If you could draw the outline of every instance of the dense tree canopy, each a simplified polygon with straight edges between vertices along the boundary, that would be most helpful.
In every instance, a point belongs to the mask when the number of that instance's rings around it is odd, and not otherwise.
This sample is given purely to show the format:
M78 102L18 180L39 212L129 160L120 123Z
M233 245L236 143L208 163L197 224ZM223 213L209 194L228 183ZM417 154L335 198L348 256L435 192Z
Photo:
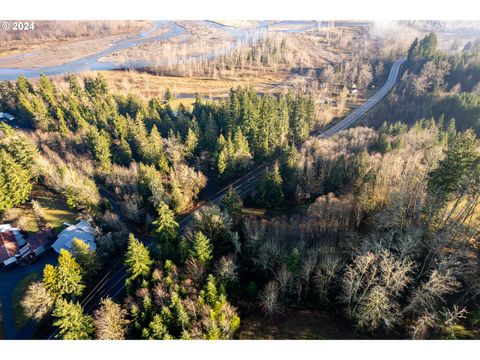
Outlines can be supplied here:
M38 150L18 132L0 123L0 211L25 203L36 180L63 196L71 207L89 212L102 229L97 252L75 239L72 253L61 250L58 266L46 265L42 282L31 284L21 305L29 317L38 320L51 314L62 339L135 339L234 339L241 325L238 313L257 316L259 310L272 319L284 311L318 311L339 319L357 335L377 337L450 338L475 336L471 329L478 324L479 302L478 212L480 208L478 142L480 59L472 45L455 54L439 51L434 33L412 43L401 84L389 97L389 104L400 103L400 107L386 107L372 116L379 129L359 127L343 131L331 137L308 137L319 124L313 97L296 94L258 94L254 88L233 88L224 99L206 102L197 98L191 109L169 107L174 94L168 90L163 97L144 98L134 94L113 94L102 74L79 81L73 75L66 78L69 90L63 91L43 75L33 86L25 77L0 86L0 106L27 121ZM91 318L81 306L101 268L116 262L119 269L126 272L126 296L120 300L103 299ZM232 186L218 202L196 208L198 201L259 165L251 195L242 199ZM364 89L372 80L372 63L357 65L349 76L346 64L322 71L319 78L329 81L342 76ZM348 89L339 92L339 115L344 110ZM381 121L398 118L410 122L386 122L380 126Z
M35 161L36 151L32 144L22 135L15 133L12 128L0 121L0 212L18 205L24 203L28 198L32 189L32 181L35 177L37 172Z
M43 279L44 286L53 298L62 297L73 297L81 295L85 287L82 276L82 270L70 252L61 248L57 266L47 265L44 270Z
M79 304L59 298L52 315L55 318L54 325L59 327L59 337L65 340L84 340L91 339L94 331L93 319L89 316L84 314L82 308Z

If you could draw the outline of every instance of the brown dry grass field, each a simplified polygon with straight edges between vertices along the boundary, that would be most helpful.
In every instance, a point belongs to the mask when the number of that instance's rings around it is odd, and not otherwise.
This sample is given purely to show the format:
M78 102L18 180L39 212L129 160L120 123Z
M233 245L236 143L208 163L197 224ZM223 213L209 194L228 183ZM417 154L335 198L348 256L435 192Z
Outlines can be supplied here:
M285 81L289 75L285 72L245 72L243 77L236 79L231 79L227 78L217 79L190 77L161 76L144 72L130 70L124 71L99 71L108 81L112 91L123 93L134 93L142 97L163 96L166 90L169 89L176 94L191 94L193 98L197 94L203 97L222 97L226 95L231 88L235 88L239 86L253 86L260 92L267 92ZM67 86L63 76L51 77L57 85L62 88ZM94 76L98 73L83 73L77 76L81 79L90 76Z

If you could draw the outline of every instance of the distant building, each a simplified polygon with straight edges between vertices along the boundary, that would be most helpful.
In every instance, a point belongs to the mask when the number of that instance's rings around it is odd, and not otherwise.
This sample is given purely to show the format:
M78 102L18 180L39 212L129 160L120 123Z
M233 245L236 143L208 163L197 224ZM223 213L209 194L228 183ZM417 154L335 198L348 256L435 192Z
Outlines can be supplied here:
M96 245L94 237L94 232L92 227L88 221L82 220L78 224L69 226L60 233L56 241L52 244L52 248L58 253L59 253L61 249L65 249L71 252L73 249L73 240L76 238L81 240L88 244L92 250L96 250Z
M356 84L354 82L350 88L350 94L356 94L358 91Z
M317 101L321 104L326 104L330 105L335 104L335 100L333 98L327 97L325 97L320 99Z
M0 112L0 120L3 120L12 121L16 118L14 116L8 113L4 112Z

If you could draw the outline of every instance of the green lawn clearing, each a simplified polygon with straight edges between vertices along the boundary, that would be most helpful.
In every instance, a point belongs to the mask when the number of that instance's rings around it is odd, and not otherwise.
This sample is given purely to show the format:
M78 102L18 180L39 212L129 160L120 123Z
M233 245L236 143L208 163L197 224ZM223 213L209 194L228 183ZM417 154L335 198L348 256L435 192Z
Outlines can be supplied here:
M184 97L186 98L181 98L170 100L169 103L170 107L175 110L178 109L179 105L182 104L183 104L186 109L190 111L192 109L194 102L195 104L195 99L194 97L190 98Z
M17 331L27 324L29 320L25 315L20 303L29 285L33 282L38 279L39 275L36 273L31 273L18 282L14 289L13 288L12 299L13 308L14 312L15 324Z
M47 223L58 232L58 228L63 229L62 225L64 222L75 223L78 215L78 211L71 209L62 197L55 193L41 186L35 186L31 198L39 202L44 210L45 216Z
M75 223L78 215L77 211L70 208L61 196L40 185L35 185L30 196L30 200L36 200L41 206L43 208L46 221L58 234L65 227L62 225L64 222ZM29 203L14 209L11 212L14 218L10 219L5 219L12 221L16 220L19 227L26 231L31 233L39 231L39 229L30 203Z

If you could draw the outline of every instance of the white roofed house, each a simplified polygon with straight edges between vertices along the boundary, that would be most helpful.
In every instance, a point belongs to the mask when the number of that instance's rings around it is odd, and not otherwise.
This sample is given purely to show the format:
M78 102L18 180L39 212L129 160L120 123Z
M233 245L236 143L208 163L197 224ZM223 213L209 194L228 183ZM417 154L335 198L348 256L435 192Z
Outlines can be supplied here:
M88 221L83 220L75 225L70 225L59 234L57 239L52 245L52 247L58 254L62 248L71 252L73 251L73 241L75 238L81 240L90 246L90 250L96 250L96 245L94 237L94 230Z

